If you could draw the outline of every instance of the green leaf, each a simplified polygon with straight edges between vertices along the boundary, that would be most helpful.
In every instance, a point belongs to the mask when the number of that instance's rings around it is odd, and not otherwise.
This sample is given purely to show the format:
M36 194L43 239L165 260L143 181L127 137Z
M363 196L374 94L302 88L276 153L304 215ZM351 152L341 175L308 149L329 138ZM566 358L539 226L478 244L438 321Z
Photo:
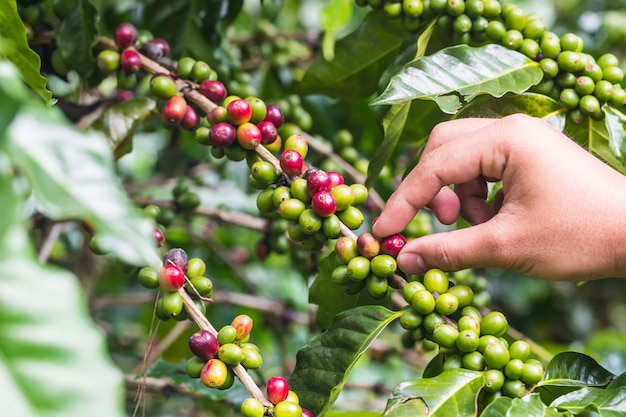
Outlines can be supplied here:
M476 398L480 390L486 383L482 372L476 372L463 369L448 370L433 378L423 378L404 382L394 389L382 417L425 416L433 417L468 416L476 414Z
M110 145L114 152L115 157L119 159L121 157L132 150L132 138L136 127L156 109L156 102L152 99L145 97L136 97L129 100L113 105L104 112L100 121L101 127L110 143Z
M52 98L52 93L46 88L47 80L40 73L41 61L39 55L34 52L30 47L27 40L26 31L21 19L17 11L16 1L4 2L3 7L0 7L0 54L7 58L19 70L21 77L27 85L31 88L43 99L46 104L51 105L57 101Z
M399 142L406 125L411 106L411 102L392 106L385 116L383 121L384 135L383 143L379 146L368 167L368 175L365 185L370 189L378 178L381 171L393 155ZM434 20L424 31L418 39L416 57L420 57L424 55L435 26Z
M626 116L620 111L607 105L608 106L603 106L603 111L605 115L605 122L607 130L609 134L609 148L617 160L621 163L622 167L626 166L626 129L625 125L626 121Z
M63 60L68 66L73 69L83 78L88 78L92 73L96 66L92 50L98 41L99 33L97 26L99 18L98 12L90 0L78 0L76 5L71 11L69 15L62 21L57 33L56 40L56 44Z
M121 373L114 367L107 354L104 336L88 318L87 306L77 278L66 271L38 264L29 238L24 216L26 211L13 187L14 178L7 171L6 154L0 153L3 162L0 174L0 189L3 210L0 219L0 345L0 385L3 389L2 414L14 416L60 417L74 416L123 417L123 381Z
M297 361L294 372L289 379L289 386L299 395L302 406L310 410L314 415L321 417L328 411L337 398L352 369L357 361L375 339L390 323L401 315L403 311L393 312L381 306L362 306L338 314L329 329L299 350L296 357Z
M323 37L322 48L324 59L330 61L334 59L334 51L336 32L348 23L352 15L354 3L352 0L330 0L320 13L320 27L324 33Z
M591 118L587 118L580 125L575 125L568 120L566 121L565 132L578 143L592 153L620 172L626 175L626 167L614 154L610 146L610 138L605 121L598 121Z
M559 412L551 408L546 407L541 400L541 397L537 394L531 394L518 398L512 399L508 397L500 397L486 407L480 417L565 417L572 415L567 412Z
M626 413L626 388L622 387L615 389L603 389L592 387L586 387L562 396L553 401L551 406L563 410L567 410L575 414L578 414L586 410L596 411L602 417L623 417Z
M353 33L339 40L335 45L335 58L331 61L320 58L314 62L305 74L298 88L300 94L324 94L334 98L355 97L360 98L367 97L376 92L378 79L385 69L392 61L406 35L400 21L390 21L381 13L370 12L358 29Z
M318 305L316 316L316 324L322 329L327 329L331 324L335 316L339 313L355 307L366 305L381 305L381 300L374 299L369 295L367 291L361 291L355 295L348 295L332 281L331 275L335 267L341 264L333 251L319 262L318 269L319 273L312 284L309 290L309 303Z
M491 44L478 48L473 48L466 45L458 45L444 49L432 55L420 58L406 65L401 72L395 75L383 93L371 103L372 105L389 104L397 104L416 99L425 99L434 100L445 113L454 114L459 110L463 102L468 102L480 94L489 94L496 97L502 97L506 92L521 93L542 80L543 74L536 62L515 51L495 44Z
M522 94L508 94L500 98L496 98L491 96L482 96L477 98L463 107L453 118L470 118L475 117L498 118L513 114L520 113L526 114L546 120L556 128L562 131L565 126L565 113L561 105L556 101L551 98L544 95L531 93L526 93Z
M138 209L130 204L115 175L111 151L102 137L81 132L69 124L62 114L55 109L36 107L24 107L26 111L17 116L8 129L8 150L12 161L30 181L39 209L48 216L57 219L84 219L90 224L98 235L100 246L118 258L134 265L150 265L158 267L155 243L152 235L154 224L143 217Z
M536 385L540 387L547 386L581 387L586 386L604 386L611 382L615 376L610 372L598 364L594 359L587 355L576 352L562 352L555 356L546 367L543 379Z

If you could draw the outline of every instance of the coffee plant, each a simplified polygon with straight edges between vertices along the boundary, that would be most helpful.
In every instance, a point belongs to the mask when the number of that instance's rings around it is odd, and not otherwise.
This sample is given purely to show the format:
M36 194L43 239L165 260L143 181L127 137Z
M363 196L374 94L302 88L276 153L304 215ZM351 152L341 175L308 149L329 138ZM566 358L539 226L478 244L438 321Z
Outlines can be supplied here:
M554 287L521 277L498 279L507 271L431 269L421 276L400 271L395 259L407 241L445 229L425 208L399 234L379 239L370 230L387 197L416 162L431 130L441 121L464 117L503 117L517 112L543 118L618 171L626 174L626 96L619 44L625 37L623 12L609 1L591 9L576 21L565 2L508 2L493 0L446 0L206 1L6 0L0 10L0 159L2 192L0 302L1 410L10 416L105 416L142 415L278 417L323 416L626 416L626 343L619 334L620 300L601 283ZM607 332L582 346L586 291L593 292ZM532 291L552 297L523 318L514 307L532 309Z

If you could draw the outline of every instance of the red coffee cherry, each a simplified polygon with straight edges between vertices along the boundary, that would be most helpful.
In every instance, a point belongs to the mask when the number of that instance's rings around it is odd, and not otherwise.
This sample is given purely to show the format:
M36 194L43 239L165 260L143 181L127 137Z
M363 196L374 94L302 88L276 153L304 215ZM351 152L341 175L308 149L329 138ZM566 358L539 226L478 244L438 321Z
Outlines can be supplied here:
M156 38L151 40L146 44L151 45L152 45L160 50L161 54L161 56L165 56L169 54L170 50L170 48L169 43L165 40L160 38Z
M256 148L261 142L261 132L257 126L249 122L245 122L237 127L236 138L241 147L248 150L252 150Z
M119 49L124 49L129 47L134 44L137 38L138 33L136 29L132 24L128 23L121 23L116 29L114 35L114 40L116 44Z
M311 206L315 213L322 217L328 217L335 213L337 206L335 199L331 193L327 191L321 191L312 196Z
M286 175L293 176L299 175L302 173L303 165L303 159L299 152L292 150L284 150L280 157L280 164L281 168Z
M185 277L183 272L177 265L171 264L166 264L162 269L159 275L159 283L162 288L167 291L175 291L182 287L184 283Z
M246 100L242 99L235 99L229 103L226 107L228 120L232 123L236 125L240 125L244 123L249 122L252 114L252 110L250 104Z
M264 120L272 123L277 129L281 127L284 123L284 116L282 111L279 105L275 104L270 104L266 106L266 115Z
M163 232L160 228L156 227L155 226L153 233L157 247L161 247L163 244L165 240L165 237Z
M316 170L309 172L307 179L307 188L311 196L313 196L317 193L321 191L331 191L332 186L331 179L325 171L321 170Z
M344 177L338 172L334 171L329 171L327 173L331 181L332 187L333 188L337 186L345 183Z
M133 49L126 49L121 53L120 58L120 65L123 70L126 74L131 74L135 73L139 71L141 67L141 59L138 53Z
M187 106L187 108L184 116L180 123L181 128L188 131L192 131L196 129L200 122L200 117L195 109L191 106Z
M212 333L206 330L199 330L190 337L189 342L189 347L192 353L199 358L205 361L215 358L216 355L220 346L216 336Z
M184 118L187 111L187 105L186 101L183 97L179 96L172 96L166 103L163 108L161 113L163 119L166 124L172 126L180 124Z
M236 138L236 129L230 123L224 122L215 124L210 130L209 137L210 142L213 146L221 148L225 148L229 146L235 142Z
M266 145L274 143L278 137L278 132L276 128L272 122L266 121L260 121L257 125L261 133L261 144Z
M406 240L402 234L396 234L391 236L384 238L380 241L380 252L391 256L396 258L403 247L406 243Z
M199 92L210 100L216 103L220 103L225 99L227 95L227 91L223 83L219 81L215 80L203 80L199 87Z
M289 391L289 387L287 382L285 378L278 376L274 376L268 380L266 388L267 396L269 401L273 404L277 404L283 401L287 398Z

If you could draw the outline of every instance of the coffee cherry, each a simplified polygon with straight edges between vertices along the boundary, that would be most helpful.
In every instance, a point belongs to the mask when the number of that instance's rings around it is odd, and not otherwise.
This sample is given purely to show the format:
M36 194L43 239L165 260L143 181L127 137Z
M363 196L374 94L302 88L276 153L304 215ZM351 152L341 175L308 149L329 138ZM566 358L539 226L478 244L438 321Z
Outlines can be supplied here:
M172 264L165 264L159 275L159 283L162 288L167 291L175 291L183 286L185 278L183 271L176 265Z
M163 108L161 112L164 122L168 125L173 126L178 124L182 121L185 116L187 109L187 105L186 101L183 97L179 96L172 96L166 103Z
M224 326L218 331L217 338L220 344L221 345L225 344L234 343L236 339L237 334L237 330L231 325Z
M106 74L110 74L115 73L118 69L120 65L120 55L117 51L107 50L103 50L98 54L97 59L97 66L102 72Z
M476 320L476 318L472 316L468 315L462 315L459 319L457 325L460 332L467 330L470 330L480 336L480 322Z
M157 247L161 247L165 241L165 237L162 230L160 228L156 227L153 229L153 233L155 241Z
M351 185L350 186L354 194L354 198L353 205L355 206L359 206L365 203L367 199L368 195L368 191L366 187L362 184L353 184Z
M462 308L471 304L474 296L473 291L470 286L462 285L456 285L448 289L448 293L453 295L458 299L459 308Z
M147 46L153 47L151 49L157 50L160 51L158 58L168 55L170 51L170 47L168 42L166 40L159 38L154 38L145 43L146 47Z
M308 192L307 185L307 181L303 178L299 177L299 178L294 179L290 187L291 196L305 203L311 202L311 197ZM336 197L333 193L333 195L336 200Z
M371 274L366 277L365 282L365 287L368 293L372 298L377 299L381 299L385 297L388 291L389 285L387 280L385 277L381 277Z
M266 107L266 115L264 120L270 122L278 129L283 126L284 122L284 116L282 111L279 105L275 104L268 104Z
M431 292L427 290L418 290L413 296L410 301L411 304L416 311L421 314L425 315L433 312L435 308L435 300Z
M292 150L285 150L281 155L279 160L281 168L286 175L293 176L300 175L302 171L303 165L303 159L300 153L296 151Z
M141 59L138 53L133 49L126 49L121 53L120 58L120 65L123 71L127 74L133 74L137 72L141 69Z
M261 133L257 126L250 122L246 122L241 124L237 127L236 136L237 141L241 147L248 150L252 150L256 148L261 142Z
M403 313L399 320L401 327L407 330L413 330L419 328L423 321L423 316L415 311L412 307L408 307Z
M196 129L200 122L200 117L197 112L193 106L188 105L185 112L184 116L180 123L181 128L188 131L192 131Z
M251 174L255 180L264 185L268 185L274 182L276 178L276 171L273 165L266 161L260 161L254 163L251 168Z
M349 229L354 230L358 229L362 224L364 220L363 213L357 208L353 206L350 206L337 214L342 223L346 225Z
M290 188L285 186L279 186L274 189L272 196L272 200L275 207L275 208L279 208L282 202L291 198L290 192Z
M624 74L621 68L617 66L612 66L610 67L605 67L601 70L603 70L603 79L604 79L614 84L618 84L623 80Z
M301 201L297 199L293 198L289 198L281 202L277 210L280 217L284 219L294 221L298 220L299 216L306 208L305 204Z
M378 240L372 234L368 232L364 232L357 237L357 247L360 254L365 257L369 259L374 257L379 254L380 250L380 244Z
M347 274L350 279L354 281L361 281L365 279L369 275L370 271L370 260L362 256L356 256L350 260L347 264Z
M380 252L391 256L397 258L399 253L406 243L406 240L402 234L396 234L391 236L384 238L380 241Z
M197 60L193 65L190 72L189 77L194 80L201 82L210 79L212 71L209 65L205 61Z
M289 401L283 401L276 404L274 408L274 413L275 417L302 417L302 410L299 404L294 403Z
M222 106L216 106L207 113L207 120L212 126L218 123L224 122L228 121L226 108Z
M503 374L500 370L494 369L490 369L485 371L484 375L485 379L485 389L491 392L495 392L500 391L504 383L505 379Z
M219 343L216 336L212 333L206 330L199 330L192 335L189 340L189 347L192 353L199 358L207 361L214 358L217 354L219 347Z
M266 391L268 399L271 403L276 405L286 399L288 395L289 387L286 379L279 376L274 376L269 379L266 386Z
M509 352L512 359L518 359L525 363L530 356L531 352L531 348L529 343L523 340L518 340L514 342L509 346Z
M217 353L219 359L225 363L225 364L233 366L239 364L244 359L244 355L243 351L240 346L234 343L227 343L221 345Z
M500 337L507 333L508 327L508 322L505 316L500 312L496 311L492 311L485 315L481 321L481 333L484 335L492 335L498 337Z
M173 79L168 76L164 75L158 75L153 77L150 81L150 93L156 97L160 99L166 100L178 94L178 90L175 83Z
M114 35L114 39L116 46L120 49L125 49L129 47L134 44L137 38L138 33L136 28L132 24L128 23L121 23L116 29Z
M459 369L463 367L462 358L459 354L455 354L446 357L442 366L443 371L444 370L448 370ZM439 345L435 342L432 342L436 349Z
M555 59L561 53L560 39L557 35L552 32L546 31L541 38L540 43L540 47L544 58L550 58Z
M274 143L278 137L278 133L276 128L272 122L266 121L262 121L257 123L257 127L261 133L261 144L266 145Z
M425 288L421 282L417 281L409 281L402 289L402 293L403 297L407 303L410 303L411 299L416 292L420 290L425 290Z
M251 113L250 122L255 123L262 122L265 118L267 113L267 109L266 105L264 101L256 97L246 97L245 99L249 104L251 109Z
M516 380L505 379L504 383L501 389L502 394L508 397L513 398L520 398L526 393L526 389L522 381Z
M525 363L519 359L511 359L504 368L504 372L505 376L509 379L519 379L522 375L523 368Z
M321 229L322 225L322 221L319 215L312 209L305 209L298 218L298 223L302 231L307 235L313 235Z
M384 254L379 255L375 256L371 259L370 267L373 274L379 277L385 278L390 276L396 272L397 268L397 264L396 260L392 256Z
M210 100L215 103L219 103L223 101L226 97L227 91L223 83L219 81L215 80L205 80L200 83L199 92Z
M479 338L478 333L472 330L467 329L459 331L459 336L456 341L456 347L462 352L468 353L477 350L479 343Z
M321 217L325 218L330 216L334 214L336 210L336 202L333 196L330 192L326 191L320 191L315 194L312 198L311 205L314 212Z
M449 285L449 280L445 272L439 269L434 268L427 271L424 276L424 285L428 291L435 292L441 294L445 293L448 289Z
M485 362L489 368L498 369L504 368L510 359L510 355L506 346L502 342L498 340L497 342L493 342L488 344L483 351L483 355L485 359Z
M233 99L226 107L228 120L235 125L240 125L249 122L252 115L252 110L249 103L243 99Z
M529 360L524 363L522 374L520 378L522 382L529 385L533 385L539 382L543 377L544 369L540 362L533 360Z
M203 276L206 271L206 264L202 259L198 258L192 258L188 259L187 268L187 275L190 279Z
M471 351L463 355L462 359L463 367L467 369L475 371L481 371L484 367L484 359L483 355L479 352L475 351ZM458 338L457 341L458 343Z
M185 371L188 377L196 379L200 378L201 372L206 363L206 360L203 360L195 356L191 356L193 357L189 358L186 364Z
M456 347L456 341L459 336L458 330L451 325L446 323L444 323L436 327L433 332L433 336L432 340L436 343L442 347L450 349Z
M457 311L458 307L458 300L454 294L448 293L443 293L436 298L435 308L437 312L443 315L450 315Z
M262 365L262 358L261 354L258 349L253 348L255 347L248 346L251 344L242 345L242 349L244 356L243 360L241 362L242 365L248 369L259 369Z
M252 318L245 314L242 314L237 316L233 319L231 325L237 330L236 336L236 340L240 341L246 338L251 332L253 326L253 322Z
M356 241L349 237L345 236L338 239L335 245L335 253L337 257L342 263L347 264L354 258L358 255L358 251Z
M244 417L263 417L265 413L265 406L258 399L250 397L244 400L240 408L241 412Z
M307 183L307 188L310 195L313 196L317 193L321 191L331 191L332 184L330 178L326 172L322 170L314 170L308 172Z
M236 139L237 135L236 129L230 124L225 122L221 122L211 127L209 135L209 139L212 145L216 147L224 148L228 147L234 143Z
M187 292L193 296L198 294L202 297L211 297L213 293L213 285L212 281L208 278L204 276L196 277L190 279L190 281L187 285Z
M345 184L339 184L334 186L331 190L332 195L335 199L337 206L337 211L342 211L353 204L354 198L354 193L351 187ZM333 178L329 172L329 177L331 177L331 183Z
M200 377L203 384L210 388L219 388L225 385L228 379L228 369L226 364L222 361L218 359L210 359L205 365L202 369Z
M284 143L284 149L289 150L294 150L298 152L302 155L303 159L305 159L308 153L308 144L305 138L300 134L293 134L288 136Z
M156 314L160 319L165 320L179 316L183 312L183 308L184 304L181 296L176 292L171 292L165 294L158 299L156 309Z
M138 273L138 280L141 285L146 288L150 289L154 289L159 287L159 275L157 271L150 267L145 267L140 269Z

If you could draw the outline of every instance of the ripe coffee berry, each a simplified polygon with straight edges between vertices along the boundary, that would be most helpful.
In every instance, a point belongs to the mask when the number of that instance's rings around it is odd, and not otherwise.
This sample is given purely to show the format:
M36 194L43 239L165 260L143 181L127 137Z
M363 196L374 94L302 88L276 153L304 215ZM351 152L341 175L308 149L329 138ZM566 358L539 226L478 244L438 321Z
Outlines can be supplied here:
M272 122L266 121L262 121L256 124L261 133L261 144L266 145L271 144L275 142L278 136L278 132L276 128Z
M183 272L183 273L187 273L188 265L188 257L186 253L183 249L177 248L173 248L166 253L163 258L163 265L173 264L179 267Z
M331 187L334 189L336 186L344 184L345 181L343 177L339 172L333 171L328 171L327 173L331 181Z
M285 378L278 376L274 376L268 380L266 387L267 397L270 402L275 405L283 401L287 398L289 391L289 387L287 382Z
M335 200L333 196L330 192L326 191L320 191L312 197L311 205L316 214L320 216L325 218L331 216L336 210L337 205Z
M201 82L199 88L199 92L210 100L215 103L219 103L223 101L226 97L227 91L223 83L219 81L215 80L205 80Z
M133 49L126 49L121 53L120 58L120 65L123 70L126 74L132 74L138 72L141 67L141 59L138 53Z
M168 125L173 126L181 123L184 118L187 111L187 105L186 101L183 97L179 96L174 96L169 99L164 106L161 112L164 122Z
M403 247L406 243L406 240L402 234L396 234L391 236L384 238L380 241L380 252L391 256L396 258Z
M159 275L159 283L162 288L167 291L175 291L182 287L184 283L185 277L183 272L177 265L171 264L165 264Z
M226 107L228 120L232 123L236 125L240 125L249 121L252 115L252 111L250 105L246 100L242 99L235 99L230 102Z
M153 233L157 247L158 247L162 246L165 240L165 237L162 230L157 227L155 227Z
M128 23L121 23L116 29L114 35L114 39L116 46L120 49L125 49L133 45L137 38L138 33L136 29L132 24Z
M313 196L317 193L321 191L331 191L332 184L330 178L326 172L322 170L313 170L308 173L307 182L307 188L310 195Z
M199 358L205 361L212 359L216 356L220 346L216 336L212 333L206 330L199 330L190 337L189 342L189 347L192 353Z
M209 140L213 146L221 148L225 148L231 145L235 142L237 136L235 127L229 123L225 122L220 122L211 127L209 135Z
M302 174L303 164L303 159L300 153L296 151L292 150L284 150L280 157L280 166L284 173L290 176L294 176Z
M266 115L264 120L272 123L277 129L281 127L284 123L284 116L282 111L279 105L275 104L270 104L266 106Z
M242 148L249 150L255 149L259 145L261 144L261 138L262 140L261 132L255 124L248 122L240 124L237 128L236 135L237 142L241 145Z
M199 126L200 118L196 110L191 106L187 106L187 108L184 116L180 123L181 128L188 131L193 131Z

